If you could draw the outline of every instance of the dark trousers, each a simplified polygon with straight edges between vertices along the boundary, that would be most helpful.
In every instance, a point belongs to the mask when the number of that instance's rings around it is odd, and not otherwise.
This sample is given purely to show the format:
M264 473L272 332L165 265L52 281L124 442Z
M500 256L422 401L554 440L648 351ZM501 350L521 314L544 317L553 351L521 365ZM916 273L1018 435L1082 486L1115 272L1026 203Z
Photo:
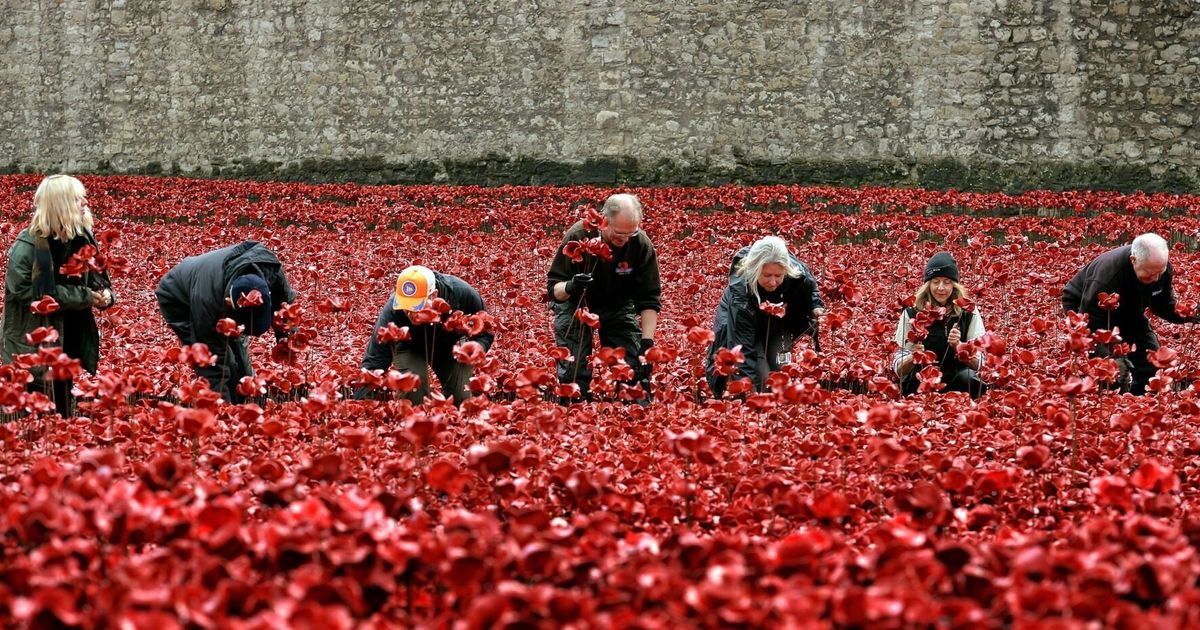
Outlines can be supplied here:
M766 380L770 373L781 369L790 362L785 354L790 352L796 337L787 331L774 333L766 340L756 339L755 348L755 361L753 383L756 392L762 392L767 389ZM723 397L730 377L718 375L710 369L707 375L710 388L714 397L719 398Z
M794 337L791 333L782 332L778 334L774 334L764 343L758 344L756 348L758 355L757 377L754 384L756 391L761 392L766 390L766 379L770 372L781 370L783 366L788 364L789 360L785 355L789 353L794 342Z
M1159 349L1160 345L1157 335L1147 327L1145 330L1130 333L1127 337L1122 329L1123 342L1136 345L1136 350L1118 359L1119 365L1124 359L1125 365L1121 365L1122 373L1119 382L1120 389L1139 396L1145 394L1148 382L1157 372L1157 368L1150 363L1147 354ZM1107 344L1098 344L1091 356L1098 357L1109 357L1112 351Z
M26 386L26 392L41 392L53 401L57 412L64 418L73 416L76 409L75 398L71 392L73 388L73 379L51 380L44 380L49 372L44 370L39 373L34 374L34 380ZM73 314L66 317L62 329L61 347L64 354L77 360L82 356L83 338L84 327L77 321L78 314Z
M245 337L239 337L229 341L227 349L223 347L217 348L210 347L210 351L217 357L217 362L212 366L199 366L194 369L197 375L207 380L211 389L221 395L223 399L233 404L240 404L245 402L244 396L239 395L236 389L241 379L254 374L249 358Z
M945 385L942 391L949 391L966 392L973 398L979 398L987 389L987 385L981 381L976 370L965 367L943 370L942 381ZM921 381L918 376L918 370L914 369L902 383L902 391L904 395L910 395L917 392Z
M217 358L216 364L210 366L196 367L196 375L209 382L209 388L231 403L238 404L246 402L246 398L237 392L242 377L254 376L254 369L250 364L250 349L246 348L246 336L229 339L229 347L209 348L209 352Z
M71 392L73 385L73 379L55 380L47 381L42 379L42 375L34 375L34 381L26 385L26 391L31 393L40 392L53 400L57 412L64 418L74 415L75 407L75 400Z
M589 394L592 375L589 358L593 347L593 330L575 317L576 305L568 301L551 305L554 311L554 328L556 345L570 349L573 360L559 361L556 371L561 384L576 383L584 395ZM599 338L602 347L624 348L626 352L625 361L636 372L641 366L639 359L641 332L632 303L616 309L592 310L600 317Z
M431 356L427 359L425 350L413 347L393 351L393 367L399 372L416 374L420 377L421 383L419 388L406 394L406 398L415 404L419 404L430 394L430 367L441 383L443 396L452 397L457 406L471 396L467 386L473 374L472 366L461 363L453 358L453 346L439 346L432 351Z

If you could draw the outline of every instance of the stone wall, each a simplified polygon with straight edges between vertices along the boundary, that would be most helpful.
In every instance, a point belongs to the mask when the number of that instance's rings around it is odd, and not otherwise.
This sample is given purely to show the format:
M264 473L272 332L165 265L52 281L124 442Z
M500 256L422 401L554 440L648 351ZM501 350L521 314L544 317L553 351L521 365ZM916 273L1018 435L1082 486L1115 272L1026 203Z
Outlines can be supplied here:
M0 23L0 92L8 96L0 114L0 164L12 169L155 172L385 181L663 181L851 179L921 183L940 171L949 184L1010 186L1054 172L1100 184L1112 172L1155 186L1192 188L1200 162L1195 117L1200 110L1200 4L1187 0L862 0L855 2L772 0L658 2L645 0L344 0L253 2L242 0L68 0L27 3L9 0Z

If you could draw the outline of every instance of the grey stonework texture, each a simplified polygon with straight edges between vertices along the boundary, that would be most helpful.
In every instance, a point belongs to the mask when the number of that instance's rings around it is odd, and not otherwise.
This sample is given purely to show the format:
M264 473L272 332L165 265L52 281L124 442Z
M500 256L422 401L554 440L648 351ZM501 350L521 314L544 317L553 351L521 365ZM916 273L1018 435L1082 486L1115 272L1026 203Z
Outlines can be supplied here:
M726 178L762 181L829 177L828 170L847 169L867 180L905 179L942 168L969 177L1051 166L1077 174L1090 165L1178 183L1197 181L1200 102L1200 3L1195 0L921 0L680 2L597 0L281 0L0 0L0 95L0 167L43 170L304 176L306 170L389 171L393 180L432 181L505 179L687 181L690 173L724 173Z

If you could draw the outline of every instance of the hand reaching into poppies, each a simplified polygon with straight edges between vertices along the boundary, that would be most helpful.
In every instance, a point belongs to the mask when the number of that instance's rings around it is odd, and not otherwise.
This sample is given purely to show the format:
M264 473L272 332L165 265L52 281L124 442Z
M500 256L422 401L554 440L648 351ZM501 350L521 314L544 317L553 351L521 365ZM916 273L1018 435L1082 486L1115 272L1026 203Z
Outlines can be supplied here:
M91 303L93 308L104 309L111 305L111 292L107 289L99 292L93 291L91 293Z
M654 339L642 338L640 342L639 352L640 360L640 365L635 375L636 380L641 381L645 381L649 379L652 373L653 368L652 363L645 358L646 353L654 346Z

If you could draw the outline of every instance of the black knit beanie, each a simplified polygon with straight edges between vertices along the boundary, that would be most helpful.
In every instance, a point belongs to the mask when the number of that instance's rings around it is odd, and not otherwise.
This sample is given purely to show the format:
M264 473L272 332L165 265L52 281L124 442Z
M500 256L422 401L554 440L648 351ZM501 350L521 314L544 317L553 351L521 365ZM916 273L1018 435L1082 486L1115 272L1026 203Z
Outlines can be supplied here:
M936 277L947 277L955 282L959 282L960 278L958 265L952 255L946 252L940 252L931 257L927 263L924 273L924 281L927 282Z

